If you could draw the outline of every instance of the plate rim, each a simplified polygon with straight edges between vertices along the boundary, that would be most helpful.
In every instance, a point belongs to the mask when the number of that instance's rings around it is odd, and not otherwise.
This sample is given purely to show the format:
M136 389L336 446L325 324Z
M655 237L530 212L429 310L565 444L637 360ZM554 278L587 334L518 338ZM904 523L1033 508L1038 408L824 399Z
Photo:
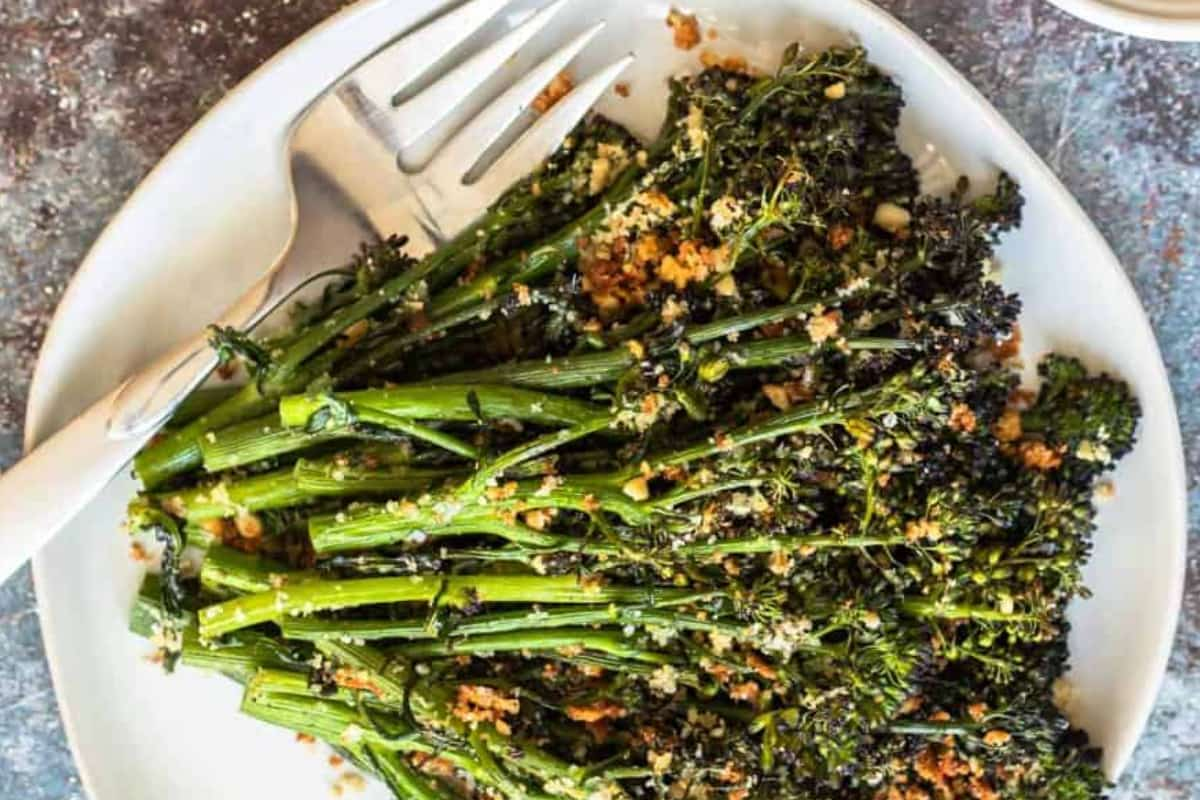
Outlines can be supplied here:
M1190 42L1200 41L1200 12L1190 13L1186 16L1173 17L1116 6L1104 0L1048 0L1062 10L1085 21L1112 31L1149 39L1165 41Z
M1158 341L1140 298L1110 244L1059 178L981 92L928 43L892 14L867 0L850 0L851 14L864 23L889 29L891 34L903 40L923 69L935 72L941 80L957 85L988 123L1019 149L1028 165L1037 172L1065 215L1071 217L1076 228L1095 238L1109 255L1106 265L1092 268L1114 270L1118 284L1141 312L1137 323L1148 335L1157 358L1151 369L1163 393L1169 418L1165 420L1172 452L1169 466L1174 476L1175 515L1180 523L1175 531L1177 571L1167 577L1174 600L1169 614L1160 622L1165 631L1154 657L1156 680L1142 687L1140 695L1141 717L1133 743L1116 760L1111 778L1121 775L1140 740L1165 679L1181 612L1187 561L1187 507L1186 468L1176 403ZM235 86L179 139L135 188L92 245L59 302L46 333L30 385L24 432L26 449L43 434L47 418L53 415L56 398L45 395L51 369L41 355L56 346L68 326L65 320L82 277L95 269L95 254L138 204L144 187L173 164L201 132L218 125L234 102L279 70L284 61L301 57L359 16L393 5L397 0L360 0L326 19L287 45ZM40 586L48 585L50 565L41 552L32 559L32 571L43 646L66 739L86 795L96 797L89 762L78 745L74 713L62 690L58 650L54 645L55 616ZM1115 10L1091 0L1050 0L1064 8L1069 5ZM444 0L415 0L425 5L421 17L446 4ZM308 103L301 103L293 111L294 118ZM1195 38L1200 39L1200 20L1196 21ZM413 0L399 0L404 5Z

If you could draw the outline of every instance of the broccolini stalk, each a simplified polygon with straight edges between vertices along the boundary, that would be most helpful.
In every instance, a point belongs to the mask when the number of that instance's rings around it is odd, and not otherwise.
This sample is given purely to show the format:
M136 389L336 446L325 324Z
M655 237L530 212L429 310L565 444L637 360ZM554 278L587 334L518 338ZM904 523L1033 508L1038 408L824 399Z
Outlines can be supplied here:
M423 639L436 638L438 632L431 628L427 619L412 620L362 619L332 619L312 617L287 617L278 622L284 638L300 641L320 642L324 640L347 641L366 641L396 639Z
M212 518L231 517L246 513L300 505L310 502L313 498L298 486L290 468L208 484L154 496L162 505L191 523Z
M200 441L206 433L264 414L272 409L274 402L262 394L257 383L250 381L235 394L181 428L165 434L162 438L140 452L134 459L135 472L147 489L153 489L173 476L192 470L201 463Z
M147 575L130 612L129 629L133 634L154 641L165 664L178 660L182 664L223 674L241 683L247 683L260 669L269 668L284 670L302 669L312 654L312 648L303 643L289 644L257 632L241 632L234 641L201 642L195 617L189 611L180 619L172 619L164 609L157 575Z
M640 362L626 347L592 353L506 363L493 367L439 376L429 383L474 385L480 383L513 385L531 389L558 390L584 388L615 382ZM819 347L807 335L764 339L724 347L712 360L722 360L728 370L746 370L785 365L791 360L810 354ZM845 346L849 351L917 350L921 345L908 340L873 337L846 339ZM694 341L686 332L683 338L686 342Z
M285 564L258 556L246 554L229 547L215 546L209 549L201 566L200 577L201 585L209 591L219 596L264 592L272 588L278 588L288 583L311 580L318 577L316 573L305 571L290 571Z
M218 472L236 468L312 447L349 436L346 431L338 430L312 432L301 428L289 428L279 423L278 412L266 416L228 427L202 439L199 444L204 468L210 472Z
M649 510L618 490L581 481L558 481L551 487L542 481L520 481L493 491L497 498L482 505L453 490L444 500L435 500L424 505L410 502L363 506L334 514L313 515L309 522L310 539L315 550L322 554L380 546L400 542L421 544L430 539L477 533L491 534L515 542L544 547L562 544L560 537L533 529L515 520L517 512L550 508L569 509L591 513L602 509L619 515L631 522L649 523L653 518Z
M677 626L683 629L715 631L731 635L742 632L742 626L661 610L671 607L709 599L709 595L698 593L659 602L656 609L640 605L609 605L601 607L561 608L532 611L497 612L471 617L448 626L426 618L402 620L376 619L336 619L312 617L285 618L279 624L285 638L303 641L318 641L328 639L344 641L367 641L397 639L424 640L445 636L458 637L582 626L622 626L632 624L649 624Z
M461 477L467 474L463 468L446 468L440 469L413 467L405 465L368 467L341 463L342 459L336 457L317 460L298 460L291 471L298 490L310 496L333 497L350 497L363 495L402 494L432 486L451 478Z
M410 602L460 607L476 602L568 604L590 604L612 602L654 602L659 598L668 600L681 594L677 589L641 588L597 584L584 586L576 576L489 575L467 576L416 575L396 578L368 578L339 581L288 581L283 588L237 598L207 607L199 612L201 636L209 639L250 626L291 616L370 605Z
M366 428L389 429L418 438L472 459L478 456L473 447L444 432L410 421L420 419L448 422L476 422L481 413L485 419L513 419L544 424L573 424L596 418L600 411L578 400L504 387L403 387L336 394L332 397L298 395L283 398L279 406L281 423L257 420L216 434L203 444L206 468L216 471L244 465L264 459L304 450L338 439L378 439L378 434Z
M501 386L480 386L472 388L457 386L409 386L341 393L332 396L338 401L349 404L352 409L371 409L397 418L468 422L484 419L511 419L550 425L587 423L607 413L601 409L580 401L554 395ZM330 408L329 398L320 396L294 395L283 398L280 403L280 418L284 425L291 427L304 427L319 412ZM330 415L326 424L334 424L334 417Z
M283 692L265 691L263 687L249 686L244 694L241 709L248 716L304 734L360 755L362 745L376 745L386 749L408 752L433 752L435 748L410 732L387 736L372 725L364 723L363 718L356 709L338 701L299 696Z
M632 646L624 634L598 631L587 628L562 628L544 631L490 634L433 642L421 642L398 647L394 652L411 659L420 659L517 651L545 651L552 652L565 648L579 647L623 659L658 664L679 663L677 658Z

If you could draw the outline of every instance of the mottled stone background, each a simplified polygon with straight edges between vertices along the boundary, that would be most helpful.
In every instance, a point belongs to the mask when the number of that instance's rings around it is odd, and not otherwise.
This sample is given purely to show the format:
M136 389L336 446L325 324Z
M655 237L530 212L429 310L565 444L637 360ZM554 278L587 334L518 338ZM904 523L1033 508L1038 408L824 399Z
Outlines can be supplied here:
M1200 219L1200 46L1140 41L1094 29L1037 0L882 0L885 5L950 59L1024 135L1076 195L1115 248L1138 290L1156 328L1179 403L1189 466L1193 524L1189 592L1169 674L1147 733L1115 796L1143 800L1200 798L1200 487ZM343 4L337 0L0 0L0 468L18 454L26 392L37 351L57 299L93 240L140 179L172 144L219 96L275 51ZM62 732L41 645L30 577L27 570L0 588L0 797L27 800L68 800L82 795Z

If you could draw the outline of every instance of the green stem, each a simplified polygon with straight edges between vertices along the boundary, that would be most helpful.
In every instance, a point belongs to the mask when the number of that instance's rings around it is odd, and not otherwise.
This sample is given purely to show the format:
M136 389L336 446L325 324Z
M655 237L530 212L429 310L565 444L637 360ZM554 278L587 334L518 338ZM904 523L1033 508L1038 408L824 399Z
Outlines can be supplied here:
M403 620L370 619L366 620L350 620L309 617L290 617L278 621L283 637L292 640L316 642L327 640L350 642L396 639L428 639L437 637L437 630L431 629L427 619Z
M511 419L549 425L570 425L593 421L602 415L607 417L607 411L591 404L559 396L503 386L405 386L387 389L376 389L339 393L335 397L357 409L370 408L399 418L469 422L477 421L476 410L469 397L474 394L479 412L487 419ZM280 404L280 416L284 425L295 428L305 426L313 414L326 406L326 400L319 396L295 395L283 398Z
M199 444L205 469L212 472L228 470L305 449L346 437L345 431L310 432L300 428L290 428L281 424L277 412L272 414L229 427L202 438Z
M404 465L376 467L365 467L348 464L338 457L316 460L299 459L291 471L297 488L307 495L327 497L349 497L370 494L399 494L426 488L447 479L466 476L465 470L460 468L421 468Z
M578 647L629 660L663 664L676 662L670 656L643 650L633 645L619 632L596 631L588 628L561 628L542 631L522 631L410 644L397 647L395 653L410 659L445 657L463 654L477 655L501 652L524 651L556 651L561 649Z
M405 602L432 603L441 606L463 607L475 603L534 603L580 605L613 602L655 602L660 598L668 600L679 595L680 590L599 585L583 586L575 576L486 575L468 576L415 575L403 577L366 578L337 581L289 581L283 588L236 598L203 608L199 613L201 636L209 639L264 622L274 622L287 617L362 606Z
M437 510L417 509L411 517L402 509L396 512L369 508L314 516L309 519L309 534L314 550L322 555L349 550L363 550L399 543L420 545L430 540L470 534L491 534L509 541L527 545L549 547L559 540L551 534L542 533L488 508L472 508L470 512L440 519Z
M567 428L544 435L512 449L479 468L472 480L463 487L469 497L474 498L486 489L488 483L503 476L509 471L521 464L545 455L569 443L610 427L610 419L604 416Z
M314 515L309 521L309 535L314 549L321 554L350 550L361 550L401 542L422 543L429 539L476 533L493 534L513 542L540 547L552 547L560 543L560 538L552 534L539 532L514 520L519 511L549 508L567 509L591 513L601 510L616 514L630 524L648 524L654 519L653 508L632 500L620 491L584 480L567 479L549 488L540 481L520 481L513 492L500 491L496 499L484 504L465 501L458 491L428 505L405 504L369 505L333 514Z
M357 422L373 425L405 434L415 439L427 442L457 455L473 460L480 458L477 449L455 436L425 425L368 406L355 408Z
M1004 623L1013 622L1029 622L1038 620L1038 616L1033 614L1000 610L989 606L962 605L922 599L907 599L901 605L906 613L919 617L950 620L969 620Z
M729 539L713 542L687 544L675 549L671 552L685 558L706 559L724 555L743 555L782 552L793 553L807 548L820 549L851 549L867 547L891 547L911 544L904 536L886 537L796 536L779 536L775 537L760 536Z
M301 572L289 571L286 565L262 557L246 554L228 547L214 546L207 551L200 572L200 584L210 592L220 595L257 593L294 583L317 579L317 573L306 571Z
M155 496L159 503L168 506L173 514L182 514L184 519L190 522L222 517L231 517L244 513L297 506L311 502L312 498L298 486L289 468L247 477L222 481Z
M169 433L139 453L134 460L134 471L147 489L153 489L172 477L198 467L202 460L200 442L208 433L265 413L271 409L273 403L259 391L258 383L250 382L235 394L206 413L179 429Z

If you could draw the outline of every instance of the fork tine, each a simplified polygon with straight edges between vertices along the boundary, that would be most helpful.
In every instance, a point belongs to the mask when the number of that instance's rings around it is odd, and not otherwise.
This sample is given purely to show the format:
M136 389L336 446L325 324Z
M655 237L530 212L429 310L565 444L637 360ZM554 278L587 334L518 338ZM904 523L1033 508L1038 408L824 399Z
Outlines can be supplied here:
M417 142L453 112L457 110L482 83L497 72L502 66L553 19L569 0L554 0L493 44L468 59L414 97L396 105L395 111L404 121L403 137L397 142L401 150Z
M522 134L520 138L491 164L471 187L485 197L494 199L529 172L532 165L539 164L551 155L563 140L616 79L636 59L632 54L628 54L604 68L576 87L558 102Z
M430 180L451 185L462 181L467 174L517 120L530 111L533 102L551 80L563 70L607 24L601 21L587 29L541 62L467 124L444 146L440 148L424 171Z
M513 0L471 0L438 17L386 47L351 71L350 76L355 92L379 107L390 107L395 97L422 77L434 65L465 41Z

